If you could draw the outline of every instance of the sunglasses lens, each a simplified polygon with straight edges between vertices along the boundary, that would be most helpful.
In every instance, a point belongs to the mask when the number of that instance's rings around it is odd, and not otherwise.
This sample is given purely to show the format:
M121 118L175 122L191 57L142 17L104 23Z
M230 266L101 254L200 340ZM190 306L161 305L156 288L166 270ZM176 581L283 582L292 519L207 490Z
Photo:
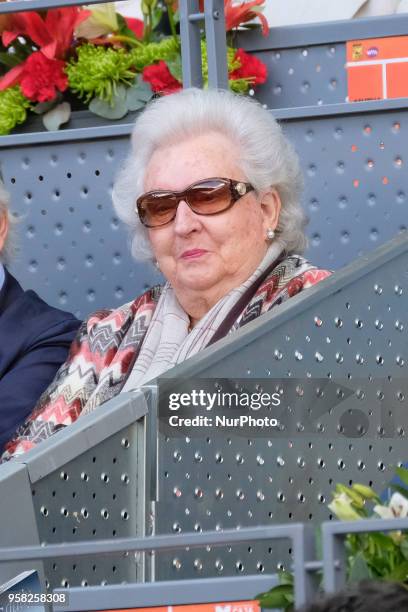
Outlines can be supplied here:
M204 181L192 186L188 193L187 198L192 210L198 214L209 215L221 212L229 207L231 203L231 195L229 183L218 180L216 181Z
M159 194L149 194L138 199L138 210L142 223L148 227L154 227L166 224L174 218L177 205L177 200L175 196L169 193L163 193Z

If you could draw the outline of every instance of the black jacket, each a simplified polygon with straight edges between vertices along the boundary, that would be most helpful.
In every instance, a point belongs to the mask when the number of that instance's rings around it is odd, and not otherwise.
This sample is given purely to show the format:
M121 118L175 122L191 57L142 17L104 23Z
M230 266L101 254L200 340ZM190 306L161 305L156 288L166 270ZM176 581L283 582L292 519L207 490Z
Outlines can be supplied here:
M24 291L14 277L5 268L5 281L0 291L0 454L5 444L13 435L17 427L22 424L34 407L41 394L53 379L59 367L66 359L70 345L75 336L80 323L73 315L49 306L32 291Z

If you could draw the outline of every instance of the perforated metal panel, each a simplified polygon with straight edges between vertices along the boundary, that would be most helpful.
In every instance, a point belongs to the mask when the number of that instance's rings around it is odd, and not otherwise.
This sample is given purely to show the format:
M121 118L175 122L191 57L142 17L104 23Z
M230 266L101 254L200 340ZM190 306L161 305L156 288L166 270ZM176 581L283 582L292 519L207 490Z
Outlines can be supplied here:
M257 88L256 97L270 108L283 108L308 106L346 102L346 74L344 66L346 60L345 45L341 44L313 45L287 49L261 50L257 54L267 67L269 77L267 83Z
M344 407L315 421L312 435L301 435L301 428L290 435L246 439L241 436L176 438L159 437L159 483L158 528L160 532L178 532L296 521L311 521L317 524L330 516L327 506L336 483L363 482L381 491L393 475L393 466L407 459L407 395L406 382L408 351L407 344L408 240L406 235L395 241L392 248L381 248L376 256L326 280L326 291L318 287L289 301L276 313L262 317L242 330L232 351L225 340L224 348L193 359L171 372L173 377L230 378L284 378L345 380L352 389L359 390L352 407L361 411L367 423L366 435L354 436L348 431L337 433ZM288 563L290 550L277 546L266 547L253 546L230 549L204 550L161 559L157 571L162 578L222 575L269 571ZM386 410L379 422L375 402L383 396Z
M306 177L306 186L304 204L309 220L308 232L310 243L308 254L311 261L318 262L321 266L338 269L396 235L400 231L407 228L408 210L407 200L408 188L406 166L408 159L408 148L406 135L408 126L408 112L394 112L360 114L348 116L326 117L304 121L290 121L285 126L285 130L303 158Z
M151 469L151 459L147 458L145 445L146 429L144 418L150 397L148 391L145 397L143 393L122 394L101 407L93 414L82 416L73 424L14 461L14 465L25 468L29 480L27 493L33 502L16 508L15 525L31 525L34 515L36 524L31 538L45 544L74 543L141 536L150 530L149 502L146 498L146 489L150 482L145 480ZM144 580L146 568L143 553L128 554L122 549L120 553L95 557L66 557L44 561L44 572L49 587L100 585ZM14 493L8 485L7 466L0 466L0 495L5 492L12 497ZM13 542L22 542L0 532L0 548ZM7 526L7 517L2 515L9 509L0 503L0 520ZM28 562L20 571L31 568L32 563Z
M72 542L84 540L115 538L136 535L138 526L138 505L144 502L138 495L138 470L129 471L132 464L137 465L138 442L135 428L128 428L110 438L33 485L32 492L40 539L43 542L51 543ZM121 555L96 559L88 558L61 560L45 564L45 573L51 586L58 587L113 583L126 580L135 582L143 573L142 557L125 553Z
M35 290L48 302L83 317L90 312L103 307L116 307L132 299L160 280L152 266L137 264L130 256L127 234L114 213L111 201L111 192L114 176L127 150L127 137L102 140L69 142L36 145L0 150L0 165L7 189L11 192L13 209L21 220L19 227L21 252L12 268L22 285Z

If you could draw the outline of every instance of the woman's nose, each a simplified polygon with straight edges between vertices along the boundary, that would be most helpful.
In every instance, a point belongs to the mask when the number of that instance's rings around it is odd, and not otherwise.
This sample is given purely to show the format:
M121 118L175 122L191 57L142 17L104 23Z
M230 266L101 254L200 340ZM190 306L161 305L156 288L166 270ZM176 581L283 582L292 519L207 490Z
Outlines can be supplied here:
M178 205L174 222L174 229L176 233L181 234L187 234L199 228L200 222L199 217L191 210L186 201L181 200Z

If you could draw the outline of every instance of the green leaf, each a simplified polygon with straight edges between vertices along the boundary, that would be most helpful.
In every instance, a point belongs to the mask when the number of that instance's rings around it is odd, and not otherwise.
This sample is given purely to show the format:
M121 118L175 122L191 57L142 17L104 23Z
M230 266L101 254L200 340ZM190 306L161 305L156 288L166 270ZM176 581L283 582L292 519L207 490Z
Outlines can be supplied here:
M396 467L395 471L396 473L404 484L408 485L408 469L401 467ZM408 493L406 490L405 493L405 497L408 497Z
M130 88L127 92L126 101L126 105L128 110L131 111L136 111L141 109L145 107L146 103L146 102L139 99L137 90L133 89L135 88Z
M89 106L89 110L95 114L104 118L114 120L120 119L126 115L128 111L128 108L126 102L126 88L123 86L118 86L116 94L112 99L112 105L98 97L93 98Z
M153 92L151 88L149 83L145 82L139 74L135 80L134 86L132 85L131 89L137 89L138 95L138 99L143 100L141 101L148 102L152 98Z
M133 111L139 110L143 108L150 99L152 98L153 94L149 84L145 82L141 79L139 74L133 85L127 89L126 94L126 103L128 110Z
M363 554L360 552L351 560L349 574L349 582L358 582L367 578L371 578L371 574L368 566Z
M294 576L290 572L284 571L279 571L278 574L279 581L279 585L289 585L293 586L294 582Z
M163 9L160 7L156 7L152 15L153 19L152 20L152 29L154 30L160 24L163 14Z
M390 536L390 535L385 534L377 532L374 532L366 535L371 540L377 545L381 552L384 551L388 551L388 552L397 548L397 546Z
M10 68L17 66L22 60L14 54L4 52L0 52L0 63Z
M60 100L57 98L53 99L55 100L40 103L36 104L32 109L32 111L36 114L41 115L48 112L49 111L55 107Z
M63 102L51 110L46 113L42 116L42 120L45 127L48 131L57 131L61 125L65 123L69 120L71 113L71 105L67 102Z
M391 581L400 582L406 582L408 575L408 561L404 561L404 562L399 564L388 574L384 578Z
M142 42L136 36L134 32L128 27L125 19L121 14L117 13L116 14L116 15L118 23L118 29L117 33L130 37L132 39L137 42Z
M406 538L405 538L401 541L400 545L400 549L403 556L407 561L408 559L408 539Z
M174 59L168 60L166 62L171 73L173 77L177 79L178 81L182 82L183 78L182 77L182 66L181 57L182 56L178 55L173 58Z
M286 608L293 603L293 585L284 584L276 586L269 591L265 593L258 595L254 598L259 601L261 608Z

